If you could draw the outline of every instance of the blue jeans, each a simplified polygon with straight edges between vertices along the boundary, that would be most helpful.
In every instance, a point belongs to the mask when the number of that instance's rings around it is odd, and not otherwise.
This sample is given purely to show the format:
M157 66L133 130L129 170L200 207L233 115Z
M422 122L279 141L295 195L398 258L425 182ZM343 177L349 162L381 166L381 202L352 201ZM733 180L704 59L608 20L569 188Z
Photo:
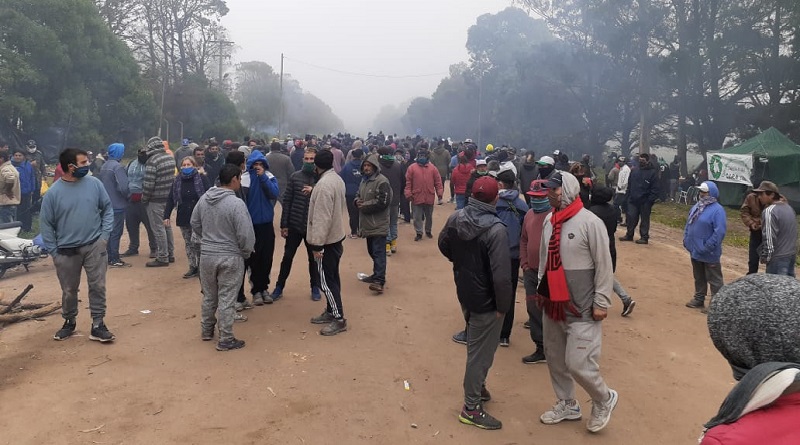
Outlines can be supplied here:
M776 259L772 259L766 266L766 273L770 274L787 275L795 278L795 271L796 255L792 255L791 257Z
M386 255L386 237L382 236L374 236L372 237L367 237L366 240L368 252L373 261L373 272L372 277L374 281L381 284L385 284L386 266L387 262Z
M112 229L107 246L107 258L109 263L115 263L120 261L120 255L119 250L121 237L124 229L125 215L125 210L114 209L114 219Z
M8 223L16 221L16 205L4 205L0 207L0 223Z
M458 210L462 209L465 207L466 203L466 195L462 194L457 194L455 195L456 209Z
M389 228L389 233L386 239L387 244L394 240L396 240L398 235L398 227L399 213L400 209L399 205L390 205L389 213L390 217Z

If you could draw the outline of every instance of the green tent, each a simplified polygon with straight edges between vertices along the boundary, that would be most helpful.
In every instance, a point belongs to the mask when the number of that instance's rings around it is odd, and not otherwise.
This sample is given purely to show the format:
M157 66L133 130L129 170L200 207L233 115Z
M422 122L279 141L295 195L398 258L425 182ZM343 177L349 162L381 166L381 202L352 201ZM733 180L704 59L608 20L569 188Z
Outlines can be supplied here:
M775 128L772 127L760 134L736 146L723 149L719 153L734 154L751 154L753 158L753 168L752 181L755 187L763 180L768 180L774 182L796 210L800 209L800 147ZM747 189L746 185L731 183L717 182L720 193L720 203L727 206L739 206L743 202Z

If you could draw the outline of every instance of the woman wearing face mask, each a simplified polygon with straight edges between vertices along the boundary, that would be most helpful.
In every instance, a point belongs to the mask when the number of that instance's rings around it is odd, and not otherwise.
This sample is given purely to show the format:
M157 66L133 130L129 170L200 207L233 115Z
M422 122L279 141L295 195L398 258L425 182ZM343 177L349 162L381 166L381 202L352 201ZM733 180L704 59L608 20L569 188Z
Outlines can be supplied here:
M190 221L193 210L200 198L209 189L209 182L206 176L198 172L198 166L196 160L189 155L181 160L180 172L176 177L166 203L164 218L164 224L169 228L171 215L173 208L177 208L176 224L181 230L185 242L185 246L189 264L189 268L183 278L192 278L198 276L199 254L199 244L191 241L192 231Z

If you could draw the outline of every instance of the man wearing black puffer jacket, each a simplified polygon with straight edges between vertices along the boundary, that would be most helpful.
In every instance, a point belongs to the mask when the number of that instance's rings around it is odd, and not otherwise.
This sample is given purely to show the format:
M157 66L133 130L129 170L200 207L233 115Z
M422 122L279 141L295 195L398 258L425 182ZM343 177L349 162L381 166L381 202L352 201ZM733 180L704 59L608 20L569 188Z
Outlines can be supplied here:
M626 236L620 237L620 241L633 241L635 229L641 217L640 238L635 244L649 244L649 231L651 210L659 195L659 187L658 170L651 164L649 154L642 152L639 156L639 167L631 171L628 186L628 209L626 217L627 231Z
M492 177L483 177L475 181L472 190L472 197L465 208L457 211L449 217L439 237L438 245L442 254L452 262L457 294L467 326L467 361L464 379L464 404L459 419L462 423L485 429L501 429L502 423L484 411L482 403L492 399L485 387L485 381L496 351L505 313L509 311L513 301L511 277L511 261L506 227L497 215L495 206L498 199L498 182Z
M276 285L271 296L272 300L276 301L282 297L283 290L291 270L293 259L301 242L305 243L308 259L308 270L310 278L311 294L312 301L320 301L319 276L311 248L305 240L307 227L308 211L311 193L316 181L314 170L315 148L305 149L302 168L291 175L282 202L282 212L280 224L281 235L285 240L285 248Z

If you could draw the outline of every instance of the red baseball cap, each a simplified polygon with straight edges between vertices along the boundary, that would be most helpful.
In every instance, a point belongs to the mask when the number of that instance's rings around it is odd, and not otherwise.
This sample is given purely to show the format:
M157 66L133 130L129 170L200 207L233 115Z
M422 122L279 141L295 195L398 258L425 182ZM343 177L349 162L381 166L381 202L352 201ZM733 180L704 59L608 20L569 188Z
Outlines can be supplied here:
M548 192L546 186L547 180L542 179L538 179L531 182L529 191L526 192L527 195L535 197L543 197L547 196Z
M491 203L497 196L499 191L499 187L496 179L488 176L483 176L475 181L472 188L472 196L482 202L487 203Z

